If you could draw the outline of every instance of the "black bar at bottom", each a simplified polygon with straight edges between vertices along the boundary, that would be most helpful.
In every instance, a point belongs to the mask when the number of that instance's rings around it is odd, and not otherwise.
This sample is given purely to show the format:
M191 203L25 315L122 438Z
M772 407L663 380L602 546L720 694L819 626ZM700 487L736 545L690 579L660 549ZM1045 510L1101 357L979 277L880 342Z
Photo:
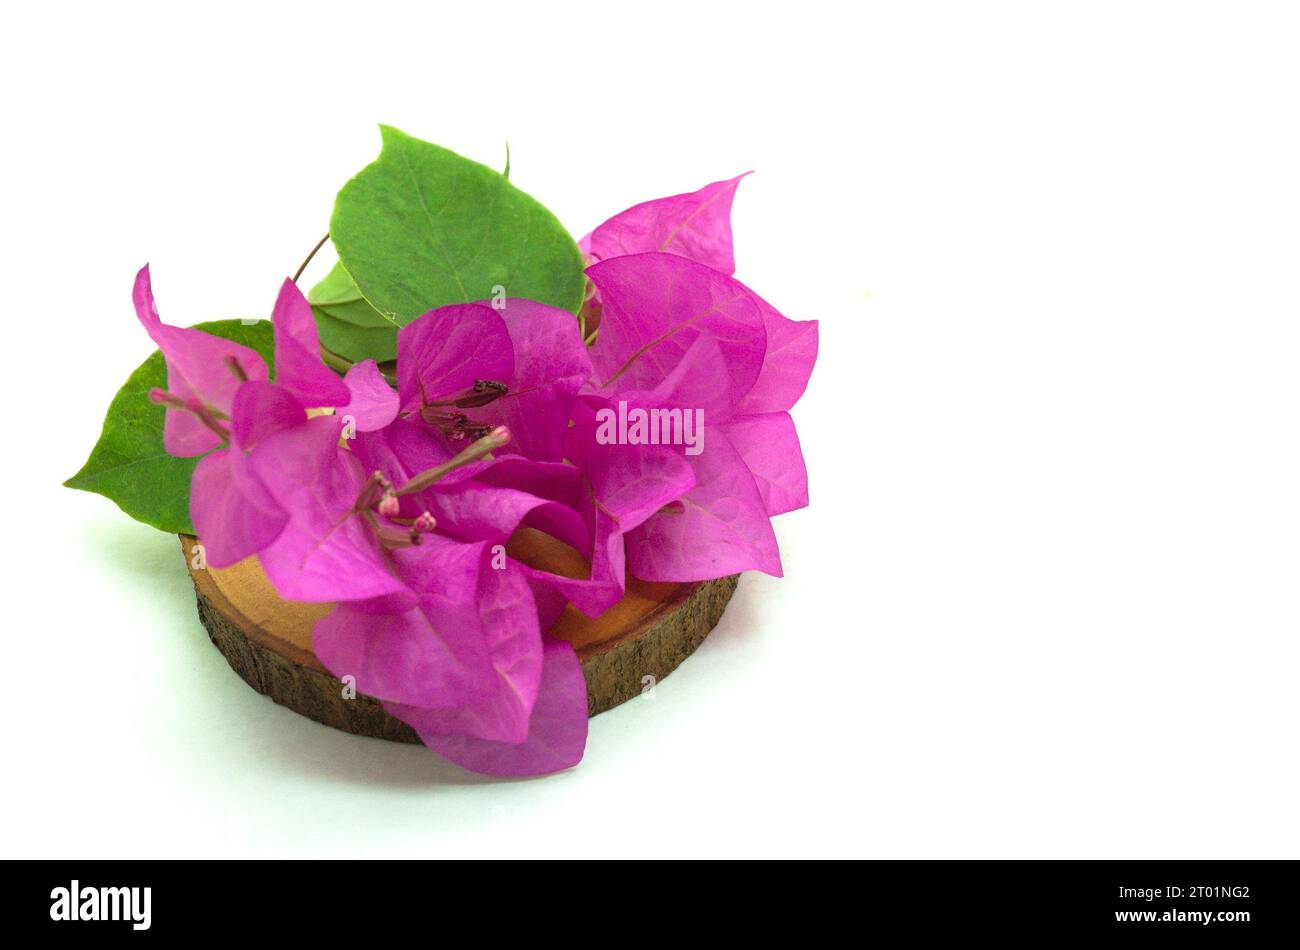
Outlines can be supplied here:
M846 921L857 935L903 931L910 935L1068 937L1242 941L1294 941L1298 910L1295 861L954 861L784 862L608 863L599 870L572 863L533 862L505 868L489 862L283 861L6 861L10 884L2 890L6 929L99 938L167 936L329 938L373 946L389 938L410 940L412 926L423 931L422 944L453 940L460 927L478 925L514 941L597 938L622 931L656 939L692 939L788 923L807 928L809 936Z

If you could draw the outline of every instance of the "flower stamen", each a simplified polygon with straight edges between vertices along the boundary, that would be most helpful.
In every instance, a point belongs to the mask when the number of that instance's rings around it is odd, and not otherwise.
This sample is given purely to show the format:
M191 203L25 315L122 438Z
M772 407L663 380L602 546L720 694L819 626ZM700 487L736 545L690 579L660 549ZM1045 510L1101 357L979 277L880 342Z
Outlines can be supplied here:
M422 397L423 404L427 407L452 406L459 408L476 408L488 405L509 392L505 384L489 379L477 379L472 387L454 396L444 399L430 401Z
M393 493L393 484L379 471L375 471L362 486L354 503L353 512L357 513L376 508L386 516L396 515L397 511L397 503Z
M371 514L370 519L377 539L383 547L390 550L400 548L419 545L424 534L432 532L437 526L436 518L426 511L412 521L404 528L378 523Z
M417 474L396 490L395 495L400 497L416 493L427 488L454 470L481 459L510 441L511 436L508 427L498 426L491 429L451 459L444 463Z
M242 383L249 381L249 376L240 363L235 355L229 355L225 357L225 363L235 377Z
M196 397L186 398L162 389L155 387L150 390L149 396L150 400L169 409L188 412L194 415L210 430L227 443L231 441L231 433L229 428L222 423L230 420L226 414Z
M447 398L429 401L421 379L420 384L421 407L418 412L423 421L438 428L453 441L476 440L490 434L493 424L475 422L460 410L478 408L488 405L510 392L506 384L490 379L476 379L472 387Z

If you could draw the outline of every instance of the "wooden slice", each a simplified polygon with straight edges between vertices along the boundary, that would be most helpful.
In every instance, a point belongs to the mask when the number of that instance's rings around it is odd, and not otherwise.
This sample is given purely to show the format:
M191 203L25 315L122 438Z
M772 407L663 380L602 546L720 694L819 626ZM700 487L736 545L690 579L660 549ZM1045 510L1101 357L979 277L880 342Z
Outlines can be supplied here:
M324 667L311 650L311 627L334 606L285 601L276 594L255 556L225 569L203 568L196 537L180 534L181 546L195 587L199 616L211 639L231 666L252 688L300 714L346 732L404 742L419 742L413 729L386 713L377 699L357 693L350 698L344 684ZM588 691L588 712L593 716L641 693L647 686L664 678L695 650L720 619L736 587L738 575L703 582L683 583L648 583L628 577L626 597L595 621L568 605L550 633L572 643L584 668ZM524 528L510 541L509 554L527 563L569 576L585 576L586 563L577 552L539 533Z

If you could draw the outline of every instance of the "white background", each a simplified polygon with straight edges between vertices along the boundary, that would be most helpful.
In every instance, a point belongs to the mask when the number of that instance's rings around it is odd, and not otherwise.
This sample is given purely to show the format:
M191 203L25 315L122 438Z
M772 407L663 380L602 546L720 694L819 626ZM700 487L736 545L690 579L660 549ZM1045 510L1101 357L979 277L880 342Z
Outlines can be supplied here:
M1299 857L1300 511L1300 322L1299 26L1285 3L712 4L674 4L108 4L10 7L4 29L1 241L5 268L4 669L0 843L4 856L778 855L912 857ZM579 235L625 206L756 168L735 201L738 274L792 317L821 319L822 358L796 415L811 475L812 507L777 520L787 578L747 575L719 629L655 694L598 717L580 767L542 780L493 782L456 770L423 749L337 734L254 695L206 640L175 539L130 521L103 498L58 487L84 461L114 390L151 349L130 308L131 277L150 260L163 317L174 323L268 313L279 284L325 230L335 190L378 152L380 120L498 166L510 141L514 178Z

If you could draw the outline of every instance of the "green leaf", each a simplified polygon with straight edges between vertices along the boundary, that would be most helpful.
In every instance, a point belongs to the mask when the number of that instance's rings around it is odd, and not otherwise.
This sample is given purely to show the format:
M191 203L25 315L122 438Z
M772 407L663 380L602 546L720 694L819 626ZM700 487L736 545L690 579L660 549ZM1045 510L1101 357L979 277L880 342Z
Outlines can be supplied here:
M395 332L398 326L395 322L372 307L365 299L342 263L338 261L325 278L309 291L308 300L314 308L329 314L337 319L363 327L388 328Z
M353 362L360 362L366 359L373 359L381 363L395 359L397 342L396 327L387 323L380 327L362 326L334 316L331 309L312 306L321 344L328 349Z
M380 362L395 359L397 324L378 312L366 300L340 261L308 294L322 344L328 349L354 362L372 358Z
M527 298L577 313L583 294L583 261L574 240L550 212L496 171L438 146L415 139L391 127L381 126L383 146L380 156L343 187L336 201L329 231L341 261L367 299L376 309L404 325L427 311L447 304L489 300L500 286L510 296Z
M63 483L67 487L103 494L134 519L171 533L193 532L189 514L189 482L198 458L180 459L168 455L163 446L164 408L148 399L151 387L166 388L166 368L161 352L156 351L135 370L111 402L99 440L80 471ZM236 319L197 324L197 328L258 350L270 367L273 363L273 336L270 321L261 320L248 324Z

